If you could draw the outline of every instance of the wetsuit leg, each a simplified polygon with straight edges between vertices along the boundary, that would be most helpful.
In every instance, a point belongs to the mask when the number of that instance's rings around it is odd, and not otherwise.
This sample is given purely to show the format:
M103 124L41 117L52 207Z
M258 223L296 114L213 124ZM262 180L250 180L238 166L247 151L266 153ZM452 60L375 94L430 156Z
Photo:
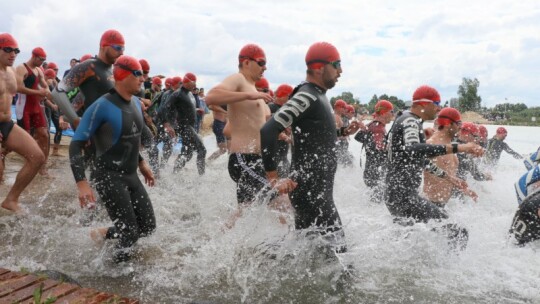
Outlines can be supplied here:
M59 115L58 111L55 111L51 110L51 120L54 126L56 131L54 137L54 141L52 141L56 144L60 144L62 136L63 131L62 130L60 127L59 119Z
M96 189L101 198L114 225L107 230L106 239L119 239L114 257L115 262L120 262L128 260L131 256L131 248L140 237L148 235L154 231L156 227L156 223L154 213L151 202L145 189L136 174L124 175L117 172L103 170L95 174L98 182L96 182Z
M295 229L306 229L316 227L320 229L319 232L323 235L329 234L337 244L337 250L341 252L346 251L344 240L344 233L342 229L342 223L333 199L333 183L335 173L326 171L312 171L299 174L296 180L298 184L297 188L290 195L292 205L295 209Z
M398 194L390 190L388 197L387 206L392 216L412 218L416 221L421 222L426 222L431 219L444 219L448 218L446 211L427 200L421 197L417 194L413 192Z
M177 171L184 167L186 163L190 161L192 157L195 150L197 151L197 165L198 171L200 175L204 174L205 170L205 165L206 149L204 145L193 127L184 127L180 132L182 139L182 147L181 152L176 161L174 170Z

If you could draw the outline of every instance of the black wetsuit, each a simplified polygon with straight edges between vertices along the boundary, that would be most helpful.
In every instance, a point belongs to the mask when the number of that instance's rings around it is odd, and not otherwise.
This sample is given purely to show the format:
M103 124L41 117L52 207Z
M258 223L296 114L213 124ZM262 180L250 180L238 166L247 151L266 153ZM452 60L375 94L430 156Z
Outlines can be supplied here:
M510 233L514 235L519 245L523 245L529 242L540 239L540 219L538 215L538 211L540 208L540 192L537 192L529 196L521 203L518 210L515 215L511 226Z
M162 123L169 123L175 130L177 134L181 137L182 143L181 151L175 163L174 170L176 172L185 166L185 163L191 159L195 150L197 151L197 168L200 175L204 174L205 170L205 163L206 149L201 139L197 134L194 127L196 122L196 117L195 100L193 94L183 86L169 96L164 109L160 112L163 114L161 118Z
M261 148L265 171L275 171L277 167L278 135L286 128L291 127L294 141L292 153L291 170L298 185L290 194L291 203L295 209L295 229L306 229L314 226L318 228L322 234L333 232L332 236L337 238L339 243L344 242L344 235L339 214L334 202L333 193L334 179L337 167L335 144L337 139L336 125L333 111L326 95L326 90L312 83L303 83L293 90L291 99L285 103L261 129ZM344 246L339 250L345 250L344 244L339 246Z
M503 150L510 154L517 159L522 159L523 157L518 153L510 148L507 143L494 137L489 139L487 145L486 151L485 160L488 165L493 165L497 164L499 160Z
M358 142L362 143L366 153L366 159L364 172L363 176L366 186L373 188L379 185L384 178L386 173L386 166L387 154L384 140L385 136L385 125L378 121L374 120L367 125L367 130L360 130L354 137Z
M475 161L472 157L465 153L458 153L457 155L459 163L457 173L457 177L465 180L467 173L470 173L473 178L478 181L484 181L488 179L488 176L481 171ZM466 143L458 140L458 143Z
M123 261L130 258L129 248L141 237L152 233L156 227L154 212L148 195L137 175L137 167L142 158L139 153L139 149L141 142L141 133L144 126L140 104L137 98L133 97L129 102L113 91L100 98L88 108L83 116L70 145L70 158L73 174L77 182L85 179L85 171L84 161L81 153L89 139L93 137L96 148L95 169L94 175L96 184L96 189L103 202L114 225L108 229L106 238L119 238L118 250L115 254L115 261Z
M410 217L417 221L427 222L430 219L438 219L447 218L446 212L442 209L431 202L419 196L418 189L422 180L422 173L426 166L426 158L447 154L445 145L434 145L426 144L423 130L422 121L418 116L409 111L405 111L401 116L397 118L388 134L388 158L389 160L388 171L386 178L387 198L386 204L391 214L397 217ZM432 165L429 171L441 177L443 176L443 171L436 172Z
M279 177L287 177L290 172L290 162L288 158L289 146L288 142L282 140L278 140L278 144L277 157L278 165L277 169ZM268 104L268 105L273 116L277 112L281 107L280 105L273 103Z

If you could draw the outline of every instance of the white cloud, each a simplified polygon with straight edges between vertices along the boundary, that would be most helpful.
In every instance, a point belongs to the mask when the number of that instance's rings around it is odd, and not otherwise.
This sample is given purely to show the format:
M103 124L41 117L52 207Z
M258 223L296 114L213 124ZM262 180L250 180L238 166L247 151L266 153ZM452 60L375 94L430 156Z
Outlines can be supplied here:
M130 1L107 0L62 2L47 0L3 3L2 14L9 17L0 19L0 28L15 35L23 51L19 56L18 63L26 61L33 46L43 46L48 52L50 61L56 62L66 70L70 58L97 52L100 34L108 28L119 29L126 38L126 54L147 59L151 64L153 74L182 75L189 71L198 74L199 86L211 87L236 70L236 57L239 50L245 43L257 43L266 50L268 62L267 77L274 88L281 83L298 84L305 76L304 54L311 43L324 40L331 42L340 49L344 72L337 86L328 95L336 95L344 91L351 91L365 103L375 94L379 95L384 93L408 100L416 87L425 83L433 85L440 90L444 100L455 96L462 77L478 78L484 103L491 106L507 98L511 102L523 102L530 106L540 106L535 94L540 90L540 84L536 78L540 64L537 54L540 48L540 2L528 0L518 2L502 1L361 1L277 0L272 2L250 1Z

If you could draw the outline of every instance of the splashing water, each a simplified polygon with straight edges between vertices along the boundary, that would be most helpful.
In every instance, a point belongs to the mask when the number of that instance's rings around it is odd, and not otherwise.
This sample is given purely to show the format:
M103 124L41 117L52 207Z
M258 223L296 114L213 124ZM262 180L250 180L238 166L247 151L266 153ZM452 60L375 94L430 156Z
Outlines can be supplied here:
M261 205L246 210L233 229L223 231L224 224L236 207L235 185L228 176L226 155L208 165L206 174L200 178L193 160L178 174L172 175L172 166L164 170L157 186L148 190L154 206L158 227L153 235L139 240L135 247L137 253L131 262L117 265L110 260L115 241L108 241L100 248L95 246L89 236L90 228L78 224L84 213L79 207L76 191L68 163L60 164L49 172L57 178L51 182L37 179L23 196L21 202L30 209L28 217L0 216L0 266L16 270L23 268L33 271L47 269L65 272L84 286L137 298L149 303L182 303L196 301L215 303L526 303L540 302L540 270L537 266L539 243L519 248L513 245L507 233L517 206L513 184L525 171L523 164L504 153L492 182L469 181L470 187L480 195L478 203L451 200L447 208L451 221L469 230L469 242L466 249L457 253L448 248L446 237L431 230L441 223L418 224L405 227L395 224L384 205L370 202L370 195L361 178L362 172L358 165L361 147L352 139L349 149L355 157L355 168L338 168L335 185L335 200L342 219L349 249L347 253L337 255L327 252L324 240L306 236L306 232L296 232L289 226L279 224L277 213ZM506 140L513 149L522 153L534 152L540 143L538 136L540 128L507 127L509 134ZM104 209L90 226L97 227L111 225ZM205 138L208 151L213 151L215 145L213 135ZM492 135L497 126L488 126Z

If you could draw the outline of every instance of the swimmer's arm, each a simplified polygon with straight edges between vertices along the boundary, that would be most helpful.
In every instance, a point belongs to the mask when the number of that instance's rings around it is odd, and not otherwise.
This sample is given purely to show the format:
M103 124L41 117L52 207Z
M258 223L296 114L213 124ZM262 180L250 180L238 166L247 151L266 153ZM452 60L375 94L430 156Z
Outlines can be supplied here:
M219 112L224 114L228 114L226 113L228 112L219 106L214 105L210 105L209 108L211 110L215 112Z
M71 103L67 94L72 91L86 81L89 77L94 75L94 73L91 62L84 62L73 67L70 71L51 93L54 101L58 106L68 121L70 123L76 127L78 125L79 119Z
M253 91L248 92L240 91L241 87L243 81L245 81L243 75L239 73L232 75L228 77L220 84L210 90L206 96L205 101L207 105L223 105L230 104L247 100L253 100L262 99L268 102L272 100L272 97L268 93Z
M514 158L518 159L522 159L523 157L523 156L515 151L509 147L507 143L503 142L503 148L507 153L511 154Z
M277 170L277 163L276 159L278 146L278 139L279 135L285 128L272 117L264 124L260 131L261 145L261 151L264 167L266 171L273 171Z

